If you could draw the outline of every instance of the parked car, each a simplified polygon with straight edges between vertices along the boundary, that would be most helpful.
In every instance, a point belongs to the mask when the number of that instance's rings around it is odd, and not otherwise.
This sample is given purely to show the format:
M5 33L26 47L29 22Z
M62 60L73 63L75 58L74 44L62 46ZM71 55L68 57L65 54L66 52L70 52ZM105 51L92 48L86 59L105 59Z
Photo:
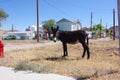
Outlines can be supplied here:
M16 38L16 36L14 35L9 35L5 37L4 36L3 40L15 40Z

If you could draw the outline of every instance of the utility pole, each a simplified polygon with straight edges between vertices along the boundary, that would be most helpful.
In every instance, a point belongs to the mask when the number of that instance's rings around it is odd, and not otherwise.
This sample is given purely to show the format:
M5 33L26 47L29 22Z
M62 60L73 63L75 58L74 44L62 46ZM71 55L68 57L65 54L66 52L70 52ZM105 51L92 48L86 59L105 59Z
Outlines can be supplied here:
M40 38L39 33L39 2L40 1L36 0L36 7L37 19L37 42L39 42L39 36Z
M100 19L100 23L102 27L102 19ZM100 28L100 39L101 37L101 26Z
M90 24L91 22L90 26L92 32L92 23L93 15L91 11L91 21Z
M117 4L118 12L118 21L119 33L119 55L120 53L120 0L117 0Z
M100 24L102 25L102 17L100 20Z
M106 22L106 29L107 31L108 24Z
M113 40L115 40L115 9L113 9Z
M12 23L11 27L12 33L14 29L14 25Z
M107 31L108 24L106 22L106 27L105 32L106 30L106 35L107 37L108 29Z

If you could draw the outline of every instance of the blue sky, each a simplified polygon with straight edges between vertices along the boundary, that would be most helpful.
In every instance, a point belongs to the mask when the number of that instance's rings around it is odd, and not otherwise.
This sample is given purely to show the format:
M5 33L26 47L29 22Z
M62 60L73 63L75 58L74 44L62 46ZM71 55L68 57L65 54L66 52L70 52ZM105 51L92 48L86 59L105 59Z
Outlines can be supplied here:
M53 19L56 21L61 20L59 19L65 18L73 21L76 20L80 20L80 23L81 21L83 27L89 27L90 25L90 14L92 11L93 15L93 24L96 24L100 23L100 19L102 19L102 23L104 26L108 25L108 27L114 24L112 22L113 13L112 15L113 9L114 7L116 11L116 25L117 23L117 0L39 0L39 9L40 25L41 23L41 22L46 20ZM0 8L2 8L5 12L9 14L9 16L6 21L4 21L2 22L3 26L2 29L5 30L10 30L12 24L14 25L14 29L18 30L22 30L22 31L26 29L27 27L32 25L36 25L36 0L0 0Z

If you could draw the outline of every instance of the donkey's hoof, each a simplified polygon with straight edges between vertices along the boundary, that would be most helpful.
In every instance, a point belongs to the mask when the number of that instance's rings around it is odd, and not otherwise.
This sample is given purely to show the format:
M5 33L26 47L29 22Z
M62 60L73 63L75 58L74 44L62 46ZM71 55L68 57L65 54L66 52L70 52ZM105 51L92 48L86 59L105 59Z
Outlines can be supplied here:
M61 56L64 57L65 57L65 55Z
M84 58L84 56L81 57Z
M90 59L90 57L87 57L87 59Z

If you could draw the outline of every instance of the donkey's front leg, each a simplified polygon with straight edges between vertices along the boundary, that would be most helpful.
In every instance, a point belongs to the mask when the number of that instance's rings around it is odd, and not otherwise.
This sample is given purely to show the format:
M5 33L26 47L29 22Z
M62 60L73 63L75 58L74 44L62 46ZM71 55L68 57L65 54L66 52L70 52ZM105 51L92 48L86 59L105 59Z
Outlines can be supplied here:
M65 43L63 43L63 53L64 53L63 57L68 55L67 48L67 44Z
M67 45L68 44L65 44L65 48L66 54L65 56L68 56Z

